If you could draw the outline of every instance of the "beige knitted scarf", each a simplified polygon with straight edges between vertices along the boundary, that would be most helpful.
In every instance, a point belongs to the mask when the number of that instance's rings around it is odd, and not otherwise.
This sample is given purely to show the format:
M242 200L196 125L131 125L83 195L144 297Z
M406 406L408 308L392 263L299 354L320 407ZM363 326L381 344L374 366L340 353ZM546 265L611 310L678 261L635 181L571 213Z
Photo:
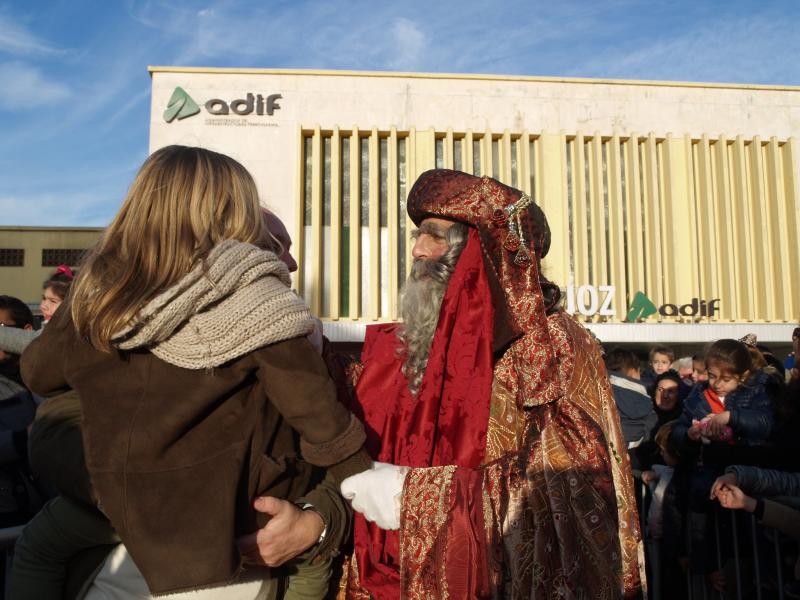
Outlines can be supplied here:
M227 240L215 247L205 261L200 261L193 270L173 286L150 301L138 314L136 320L116 336L114 343L119 349L128 350L145 347L165 362L188 369L199 369L216 367L266 345L309 334L315 326L307 305L291 291L287 266L272 253L242 242Z

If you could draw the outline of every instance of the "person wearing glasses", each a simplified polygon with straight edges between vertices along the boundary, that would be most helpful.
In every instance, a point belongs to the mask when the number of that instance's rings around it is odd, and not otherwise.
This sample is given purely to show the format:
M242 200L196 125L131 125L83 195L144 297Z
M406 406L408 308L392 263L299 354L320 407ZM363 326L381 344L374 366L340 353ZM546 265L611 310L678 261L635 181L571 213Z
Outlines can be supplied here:
M65 300L75 274L68 265L60 265L53 274L48 277L43 284L42 293L42 299L39 306L42 314L43 325L47 323L57 308ZM15 326L3 328L0 323L0 353L8 353L20 355L29 344L41 334L42 329L33 329L33 316L31 314L31 322L25 327ZM21 300L13 298L23 304Z
M24 384L20 375L19 354L0 350L0 527L7 527L24 523L41 507L41 494L33 486L26 460L27 428L34 419L37 403L35 398ZM0 332L27 332L33 330L33 316L28 306L21 300L12 296L0 295Z

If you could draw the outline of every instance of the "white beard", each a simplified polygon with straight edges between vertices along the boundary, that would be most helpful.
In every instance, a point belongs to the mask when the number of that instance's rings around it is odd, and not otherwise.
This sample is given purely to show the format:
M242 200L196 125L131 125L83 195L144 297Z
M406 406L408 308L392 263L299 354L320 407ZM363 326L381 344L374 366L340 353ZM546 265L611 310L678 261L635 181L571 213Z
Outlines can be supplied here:
M425 371L431 346L438 322L442 302L453 270L437 260L416 260L403 289L401 303L401 312L404 322L398 335L404 344L403 355L404 360L402 371L408 380L411 393L417 395Z

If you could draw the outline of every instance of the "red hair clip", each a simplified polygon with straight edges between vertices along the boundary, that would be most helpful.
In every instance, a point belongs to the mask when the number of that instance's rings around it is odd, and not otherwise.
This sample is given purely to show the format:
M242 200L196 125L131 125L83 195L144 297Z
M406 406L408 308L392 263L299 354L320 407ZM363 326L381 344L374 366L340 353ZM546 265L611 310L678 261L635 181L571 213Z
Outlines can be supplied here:
M71 270L69 266L62 264L57 267L56 272L58 273L62 273L68 277L69 279L73 279L74 278L74 274L72 270Z

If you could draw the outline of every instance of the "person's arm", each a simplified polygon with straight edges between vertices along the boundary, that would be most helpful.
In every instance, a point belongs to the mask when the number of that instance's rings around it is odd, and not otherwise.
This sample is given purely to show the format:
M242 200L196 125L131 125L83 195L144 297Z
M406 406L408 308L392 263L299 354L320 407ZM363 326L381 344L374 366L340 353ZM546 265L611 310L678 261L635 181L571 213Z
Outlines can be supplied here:
M745 493L741 487L729 483L722 488L717 496L721 505L726 508L736 510L743 510L753 514L760 524L776 529L792 537L800 539L800 511L788 505L766 498L756 498Z
M329 473L325 479L306 495L296 501L296 504L319 515L324 525L324 534L321 540L319 534L313 541L316 545L313 553L314 557L328 558L337 554L339 550L351 533L353 512L350 506L339 493L339 485Z
M735 473L737 485L747 493L753 495L776 496L782 495L791 496L800 496L800 473L796 473L739 465L734 465L726 468L726 473Z
M269 514L271 518L265 527L251 534L241 537L237 541L241 553L251 562L257 563L262 562L271 568L279 565L312 548L308 561L316 558L327 559L338 554L339 549L349 536L352 528L352 510L339 492L337 483L329 473L314 489L293 503L274 497L258 497L253 504L257 511Z
M773 402L767 389L767 375L760 375L748 407L744 408L731 407L730 412L729 425L737 436L754 440L765 440L771 432L774 422Z
M72 349L75 340L74 327L68 308L62 303L40 335L31 342L21 356L20 365L23 380L28 388L34 393L46 397L57 395L68 391L70 387L65 377L65 361Z
M329 473L340 483L344 478L369 468L372 462L363 447L365 436L363 425L338 401L335 386L320 355L305 338L296 338L263 348L253 354L258 366L258 377L264 386L268 398L295 431L300 434L300 446L304 460L313 465L327 468Z
M36 330L30 329L23 329L15 327L0 327L0 351L14 354L21 355L28 345L42 333L43 329Z
M763 504L763 514L759 522L765 526L774 528L796 539L800 539L800 510L770 499L765 498L760 500Z

